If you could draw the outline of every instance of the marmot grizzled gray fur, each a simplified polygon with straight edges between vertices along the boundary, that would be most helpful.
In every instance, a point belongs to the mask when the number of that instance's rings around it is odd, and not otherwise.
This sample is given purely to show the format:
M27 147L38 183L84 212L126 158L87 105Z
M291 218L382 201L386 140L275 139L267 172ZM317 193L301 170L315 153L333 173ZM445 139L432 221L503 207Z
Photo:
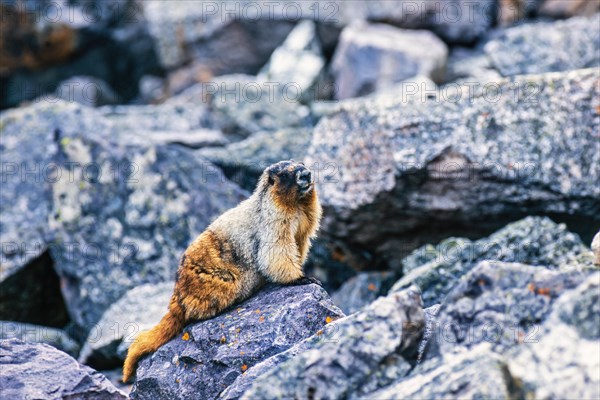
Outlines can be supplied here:
M267 281L286 284L301 280L304 276L302 266L308 255L311 239L316 235L322 211L317 195L311 173L303 164L292 160L280 162L270 166L262 173L255 191L249 198L220 216L190 245L181 258L178 270L174 292L170 301L168 312L154 328L139 335L129 349L123 370L123 380L128 381L134 373L138 359L148 353L155 351L181 331L188 322L212 318L234 304L242 301L252 295Z

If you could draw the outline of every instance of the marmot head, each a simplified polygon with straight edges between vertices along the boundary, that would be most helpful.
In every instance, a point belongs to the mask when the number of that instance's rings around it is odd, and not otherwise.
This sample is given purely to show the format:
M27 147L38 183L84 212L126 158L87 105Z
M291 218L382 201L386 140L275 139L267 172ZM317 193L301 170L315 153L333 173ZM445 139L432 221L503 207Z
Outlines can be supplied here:
M293 160L281 161L266 168L261 178L262 184L266 185L276 200L283 205L292 206L296 204L301 200L311 196L308 196L314 192L314 183L311 171L301 162L297 162Z

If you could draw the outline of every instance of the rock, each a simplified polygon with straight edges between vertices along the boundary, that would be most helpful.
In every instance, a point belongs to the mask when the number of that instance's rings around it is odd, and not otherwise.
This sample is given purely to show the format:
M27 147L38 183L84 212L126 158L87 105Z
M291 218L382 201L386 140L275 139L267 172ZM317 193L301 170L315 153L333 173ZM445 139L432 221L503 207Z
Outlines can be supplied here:
M600 56L597 51L600 46L600 38L595 33L600 23L600 13L590 17L577 17L564 21L526 24L507 29L498 37L486 44L485 53L491 58L493 66L504 76L509 76L523 74L536 74L548 72L563 71L600 66Z
M76 76L59 83L54 95L58 98L68 102L75 102L89 107L93 107L120 103L119 97L107 83L100 79L87 76Z
M144 130L119 127L92 109L60 102L55 104L40 103L27 108L7 112L2 132L3 138L12 139L27 147L30 141L40 148L54 149L54 157L47 161L57 164L53 171L63 174L43 188L45 196L51 196L50 235L43 242L49 249L61 282L61 287L72 321L88 330L99 320L103 312L129 289L144 283L156 283L173 280L180 255L192 239L204 229L212 219L245 198L248 194L225 179L219 169L178 146L153 145L144 139ZM31 132L26 138L19 134L25 130Z
M30 343L44 343L56 348L74 357L79 353L80 348L79 344L72 339L64 330L50 327L24 323L9 321L0 321L0 340L13 339L18 339Z
M594 258L594 264L596 265L600 265L600 230L594 237L591 246L593 252Z
M424 309L425 323L425 329L423 333L423 337L419 345L417 361L420 362L422 361L430 339L433 337L436 330L437 315L438 315L441 304L437 304L430 307Z
M336 305L340 307L344 313L348 315L358 311L375 300L382 293L386 293L391 287L397 278L393 272L365 272L359 274L345 282L337 291L332 294L332 299Z
M246 14L246 18L236 18L240 11L240 4L221 2L202 4L192 7L185 0L177 0L166 3L160 2L152 2L145 4L144 10L149 30L155 41L158 55L161 63L166 69L172 69L193 59L200 60L206 73L215 76L231 73L255 73L266 61L275 48L282 43L295 24L291 21L265 19Z
M432 359L416 367L409 377L402 379L383 389L371 394L368 398L383 399L432 398L446 398L450 397L475 399L480 398L510 398L510 388L505 379L505 366L501 357L489 350L489 345L484 343L476 346L470 351L464 350L456 354L446 356L442 359L438 358Z
M594 1L580 0L545 0L539 8L540 15L556 18L566 18L578 15L591 15L596 12L600 11L600 4Z
M285 128L272 132L264 131L255 133L241 141L232 143L224 147L207 148L199 150L197 154L201 157L220 167L228 178L250 192L255 188L259 177L266 167L278 161L288 159L303 160L311 140L311 130L303 128Z
M434 340L429 341L429 355L452 352L459 346L472 347L480 343L489 343L493 350L501 354L521 344L535 343L539 338L539 321L545 320L557 298L567 291L574 288L585 279L585 275L578 272L568 272L550 271L542 267L534 267L523 264L482 261L456 285L444 300L437 316Z
M161 73L151 37L147 31L139 1L117 1L107 3L103 1L72 2L32 2L28 4L21 2L2 2L2 13L5 17L0 28L3 43L0 47L0 65L6 66L0 74L4 75L2 92L0 98L0 109L16 106L24 102L41 97L52 100L56 96L47 94L55 92L59 83L77 76L86 76L101 80L114 89L121 101L130 101L137 96L139 78L145 75Z
M288 84L293 83L296 88L300 91L302 100L315 100L312 90L325 64L320 44L317 38L316 24L311 21L301 21L288 36L282 45L274 51L268 63L263 67L258 75L258 79L270 82L278 82L282 84Z
M600 272L590 276L575 289L564 294L556 301L552 313L540 327L536 340L527 345L523 345L511 353L507 355L508 372L512 380L517 383L523 398L598 398L600 394L600 378L598 374L600 367L600 348L598 344L600 340Z
M437 81L442 81L448 52L444 43L429 31L416 31L402 30L383 24L354 24L345 28L341 35L332 63L332 69L336 85L335 98L343 99L365 95L418 75L422 75Z
M566 271L580 271L592 268L589 262L580 256L588 251L578 236L568 231L564 224L556 224L547 218L535 217L528 217L520 221L510 224L487 238L474 241L458 238L447 239L434 248L428 245L416 250L403 260L405 275L392 287L391 291L397 291L415 284L420 287L425 305L441 303L447 294L455 287L459 280L475 267L479 261L490 260L537 265L550 269Z
M318 175L321 201L325 209L321 235L342 244L348 252L365 255L364 268L400 268L399 259L417 246L463 232L480 237L526 215L544 214L569 221L584 234L591 221L600 222L600 186L589 182L600 182L600 150L596 132L600 131L597 107L600 103L597 73L594 69L501 80L493 100L485 93L456 101L415 101L406 106L401 102L378 107L352 105L320 120L313 133L313 139L306 158L307 165L321 165ZM535 88L535 92L522 92L514 88Z
M0 340L0 383L3 397L16 399L21 398L52 398L93 399L127 399L126 395L115 387L100 373L88 367L79 364L70 356L48 345L35 343L26 343L18 339Z
M213 399L245 371L264 360L286 350L296 343L316 333L329 321L343 316L342 312L332 303L324 290L316 284L297 286L270 286L229 311L209 320L192 324L185 328L183 333L169 342L152 355L141 360L137 372L137 378L131 393L131 399L183 399L194 398Z
M350 396L366 395L397 377L386 375L386 363L395 364L394 371L401 376L406 374L411 369L409 362L400 355L413 352L422 334L424 319L419 292L413 289L378 299L360 312L335 322L333 339L317 341L311 348L280 364L275 368L259 376L241 398L248 399L296 398L300 399L319 398L344 398Z
M302 93L298 91L294 83L268 82L249 75L226 75L215 78L210 82L195 85L171 100L170 104L176 105L187 104L202 104L212 111L212 115L224 132L243 138L260 131L275 131L286 127L305 128L313 127L313 123L308 108L300 103Z
M87 338L78 359L80 363L103 369L122 365L128 348L138 334L155 326L167 311L169 301L173 292L174 283L170 282L155 284L147 284L136 287L130 290L122 297L105 311L101 319L93 328Z
M431 30L448 42L455 44L472 44L486 32L495 23L497 6L495 0L478 0L474 1L462 0L445 0L437 2L426 0L403 0L396 2L392 2L384 0L347 2L342 0L333 2L322 0L319 4L322 18L330 19L338 23L345 24L355 20L382 21L407 29L426 29Z

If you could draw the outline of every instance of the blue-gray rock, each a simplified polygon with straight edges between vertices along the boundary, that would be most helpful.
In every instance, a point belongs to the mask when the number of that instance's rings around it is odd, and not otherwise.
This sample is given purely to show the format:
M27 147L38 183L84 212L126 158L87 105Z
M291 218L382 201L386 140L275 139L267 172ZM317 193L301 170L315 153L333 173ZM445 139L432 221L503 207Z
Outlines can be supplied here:
M600 46L600 38L597 33L600 22L600 13L589 17L576 17L563 21L526 24L506 29L496 38L485 45L485 53L491 60L492 66L499 71L502 76L509 76L523 74L535 74L588 68L600 66L600 55L597 50Z
M407 79L421 75L436 81L442 81L446 67L447 47L442 41L429 31L402 30L388 25L376 24L357 23L346 27L342 32L332 63L332 73L336 83L335 94L336 99L343 99L362 96L384 89Z
M517 383L522 398L600 398L600 377L598 373L600 369L600 273L596 272L583 281L577 288L562 295L556 301L551 314L545 320L536 336L535 341L520 346L507 355L508 373L512 381Z
M172 295L174 286L173 282L165 282L156 284L146 284L138 286L130 290L106 310L99 321L90 332L78 357L78 361L84 364L103 369L122 366L127 350L137 335L141 332L150 329L157 324L167 311L169 302Z
M394 272L388 271L386 272L366 272L360 273L348 280L337 290L332 295L332 300L348 315L358 311L375 300L383 293L387 293L398 277Z
M321 331L327 323L343 316L342 312L333 304L324 290L316 284L296 286L269 286L238 306L212 319L187 326L182 333L160 348L157 352L141 360L137 370L137 377L131 395L131 399L214 399L248 369L264 360L288 349L298 342Z
M316 163L322 167L319 173L320 195L325 211L321 234L344 243L350 251L371 257L370 265L382 264L400 269L400 257L423 243L437 241L463 230L482 236L526 215L549 214L572 221L586 222L572 225L583 229L600 221L600 151L598 107L600 96L597 69L538 75L523 76L502 80L492 98L489 92L454 101L436 99L406 103L400 101L374 107L352 105L320 120L313 133L313 139L306 160L309 165Z
M88 367L82 365L68 355L48 345L35 343L26 343L17 339L0 340L0 384L3 398L18 399L95 399L110 400L127 399L126 395L117 389L100 373Z
M474 241L462 238L454 238L446 239L436 246L427 245L418 249L403 259L404 276L394 284L391 291L397 291L415 284L422 290L423 301L427 306L442 302L447 294L456 286L460 279L475 267L480 261L489 260L520 263L541 266L549 269L567 271L571 270L580 271L593 268L589 255L589 251L577 235L569 232L564 224L557 224L545 217L528 217L520 221L510 224L486 238Z
M395 293L377 300L362 311L335 322L331 337L314 343L309 348L258 377L247 391L243 394L242 399L274 399L285 398L308 399L314 398L325 399L345 398L349 396L365 395L408 373L411 368L409 362L401 354L412 353L416 348L424 328L424 319L420 296L417 289L410 289L400 293ZM387 370L388 363L394 365L393 369Z
M575 271L565 272L551 271L543 267L528 266L524 264L482 261L469 273L461 279L443 301L437 316L434 336L429 342L428 355L453 352L459 346L470 348L480 343L489 343L495 352L504 353L508 350L523 343L532 344L539 340L539 322L545 320L557 298L567 291L576 287L587 277L584 273Z
M483 398L498 399L510 398L511 392L509 384L505 378L505 364L503 358L490 350L488 344L480 344L471 350L466 350L441 358L435 358L417 366L408 377L401 379L386 387L369 395L368 399L375 399L398 400L410 398L430 399L435 398L446 398L479 399Z
M9 321L0 321L0 340L11 339L15 338L30 343L44 343L56 348L74 357L79 353L80 345L65 331L61 329L25 323Z
M61 289L72 320L78 325L88 330L98 321L105 310L128 290L143 283L156 283L173 280L180 255L191 241L218 215L237 204L248 195L224 177L218 168L179 146L155 145L144 138L144 130L128 129L112 122L94 110L71 103L58 102L54 104L40 103L26 108L7 111L3 117L2 137L20 142L22 146L51 149L53 156L42 160L41 170L48 165L55 165L51 182L37 182L38 187L30 191L14 189L16 193L32 204L50 206L43 245L49 248L55 267L61 279ZM17 216L20 205L13 203L6 208ZM32 233L22 235L40 235L37 226L31 226ZM3 151L3 160L12 161L12 152L5 159ZM23 130L31 133L23 137Z

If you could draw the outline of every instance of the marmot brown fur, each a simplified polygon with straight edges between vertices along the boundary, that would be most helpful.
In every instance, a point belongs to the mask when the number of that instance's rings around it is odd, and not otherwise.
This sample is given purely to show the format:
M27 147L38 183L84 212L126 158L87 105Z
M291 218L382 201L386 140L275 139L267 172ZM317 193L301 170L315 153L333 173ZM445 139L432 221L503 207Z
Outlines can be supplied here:
M310 240L316 235L322 211L310 172L303 164L290 160L271 165L262 174L254 193L247 199L215 220L184 252L179 265L174 292L170 301L168 312L154 328L139 335L129 349L123 368L123 381L128 381L134 373L138 359L148 353L155 351L181 331L190 321L210 319L234 304L242 301L250 296L267 281L286 284L301 280L304 276L302 265L306 259L310 246Z

